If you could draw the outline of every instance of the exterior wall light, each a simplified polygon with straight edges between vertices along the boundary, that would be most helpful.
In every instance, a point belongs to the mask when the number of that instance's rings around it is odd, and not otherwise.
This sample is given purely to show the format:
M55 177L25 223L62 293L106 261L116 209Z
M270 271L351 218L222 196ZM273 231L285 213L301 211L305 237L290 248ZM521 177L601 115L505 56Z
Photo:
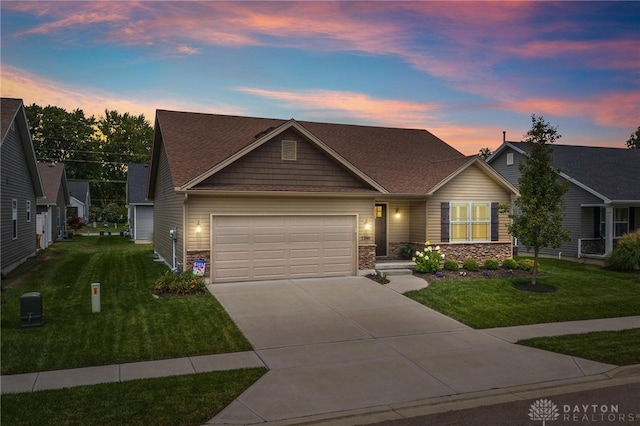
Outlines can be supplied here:
M396 208L394 217L396 218L394 219L399 219L401 218L401 214L399 210L399 208Z
M198 234L200 234L202 230L201 225L199 219L196 224L195 231Z
M364 223L364 229L368 231L371 230L371 223L367 218Z

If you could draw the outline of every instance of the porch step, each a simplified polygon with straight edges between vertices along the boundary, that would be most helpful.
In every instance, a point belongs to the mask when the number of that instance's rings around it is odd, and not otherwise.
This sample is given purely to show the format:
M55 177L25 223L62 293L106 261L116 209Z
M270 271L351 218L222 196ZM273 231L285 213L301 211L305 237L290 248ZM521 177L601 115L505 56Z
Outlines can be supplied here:
M413 273L414 262L409 261L378 261L376 265L375 269L380 272L384 273L388 275L409 275Z

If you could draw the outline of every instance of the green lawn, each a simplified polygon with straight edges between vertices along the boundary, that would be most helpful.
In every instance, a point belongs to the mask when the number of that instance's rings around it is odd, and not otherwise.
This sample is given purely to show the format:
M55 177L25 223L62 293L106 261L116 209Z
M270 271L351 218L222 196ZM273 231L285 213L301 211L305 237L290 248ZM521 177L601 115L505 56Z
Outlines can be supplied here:
M142 380L18 394L6 394L1 396L2 410L0 422L4 425L128 425L135 426L202 425L226 406L267 371L263 368L248 369L205 373L201 374Z
M251 346L214 297L209 295L178 298L152 298L152 290L155 280L168 268L152 259L152 246L134 244L128 239L116 237L86 237L78 236L67 242L56 243L11 273L2 284L1 341L2 347L1 374L11 374L208 354L250 350ZM32 290L42 293L44 326L30 329L21 328L19 300L21 295ZM101 313L92 313L90 283L101 282Z
M559 336L535 338L517 342L523 345L565 354L616 365L627 365L640 364L640 328L624 330L596 332Z
M513 286L515 282L531 281L527 278L497 279L483 279L475 281L458 281L440 282L432 280L429 286L421 290L408 292L406 296L475 328L484 328L626 316L640 315L640 273L618 273L605 270L597 266L545 258L540 260L543 274L539 279L539 283L554 286L557 291L553 293L534 293L517 290Z

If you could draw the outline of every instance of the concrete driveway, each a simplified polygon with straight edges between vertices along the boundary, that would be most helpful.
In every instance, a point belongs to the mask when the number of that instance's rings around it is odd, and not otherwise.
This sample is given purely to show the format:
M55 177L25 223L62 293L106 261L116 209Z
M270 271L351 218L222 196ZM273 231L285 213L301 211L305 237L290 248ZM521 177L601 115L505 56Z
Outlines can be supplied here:
M209 289L216 296L251 343L270 371L209 422L217 424L247 424L327 416L376 407L388 408L395 405L450 395L593 375L610 370L613 366L514 345L480 331L476 331L405 297L391 289L363 277L343 277L339 278L305 279L209 285Z

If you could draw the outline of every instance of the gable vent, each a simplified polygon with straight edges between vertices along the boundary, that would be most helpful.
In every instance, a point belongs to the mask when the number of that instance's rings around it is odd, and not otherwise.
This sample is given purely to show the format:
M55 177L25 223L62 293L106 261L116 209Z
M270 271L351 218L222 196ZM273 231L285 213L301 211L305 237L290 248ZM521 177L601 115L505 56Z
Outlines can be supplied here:
M281 156L282 160L291 161L297 161L297 142L294 140L281 140Z

